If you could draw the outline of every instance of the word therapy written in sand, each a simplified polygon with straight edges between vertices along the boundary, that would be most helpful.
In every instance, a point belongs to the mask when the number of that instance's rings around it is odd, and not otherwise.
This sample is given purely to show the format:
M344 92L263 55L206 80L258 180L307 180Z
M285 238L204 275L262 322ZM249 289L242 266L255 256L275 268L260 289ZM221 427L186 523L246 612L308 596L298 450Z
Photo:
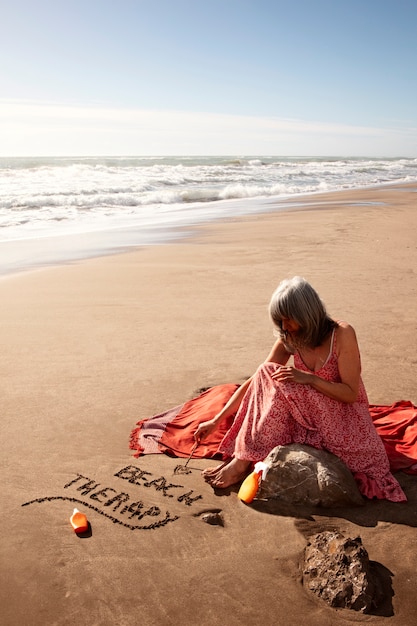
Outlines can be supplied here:
M115 524L119 524L131 530L144 530L160 528L179 519L179 511L171 512L149 502L152 492L157 492L163 498L171 499L172 507L176 509L181 505L191 506L197 501L202 499L201 495L195 494L193 490L186 491L183 485L172 483L163 476L154 478L151 472L143 470L137 466L129 465L116 472L113 476L144 489L139 499L124 491L119 491L109 486L104 486L93 479L78 473L74 479L64 485L64 489L68 489L76 494L40 497L25 503L22 506L38 503L64 500L80 504L93 510L109 519ZM151 523L150 518L154 519Z

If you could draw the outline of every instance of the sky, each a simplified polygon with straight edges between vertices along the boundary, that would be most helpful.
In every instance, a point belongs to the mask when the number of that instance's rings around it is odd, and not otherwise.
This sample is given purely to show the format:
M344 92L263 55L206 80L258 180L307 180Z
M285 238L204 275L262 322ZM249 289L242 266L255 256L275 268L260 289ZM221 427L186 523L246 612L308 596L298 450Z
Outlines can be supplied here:
M416 0L89 0L0 0L0 156L58 156L229 155L417 157L417 4Z

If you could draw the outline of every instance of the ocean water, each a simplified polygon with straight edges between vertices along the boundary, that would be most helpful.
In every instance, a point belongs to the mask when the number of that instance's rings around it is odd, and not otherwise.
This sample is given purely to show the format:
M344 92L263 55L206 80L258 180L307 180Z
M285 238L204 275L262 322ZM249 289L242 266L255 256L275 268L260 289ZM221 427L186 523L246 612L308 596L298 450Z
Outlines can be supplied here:
M305 194L368 187L384 184L415 182L417 178L417 159L326 158L261 157L214 157L66 158L0 158L0 274L34 266L114 252L133 246L161 243L185 234L188 227L215 220L269 210L273 203L274 210L280 210L279 202L292 198L301 198Z

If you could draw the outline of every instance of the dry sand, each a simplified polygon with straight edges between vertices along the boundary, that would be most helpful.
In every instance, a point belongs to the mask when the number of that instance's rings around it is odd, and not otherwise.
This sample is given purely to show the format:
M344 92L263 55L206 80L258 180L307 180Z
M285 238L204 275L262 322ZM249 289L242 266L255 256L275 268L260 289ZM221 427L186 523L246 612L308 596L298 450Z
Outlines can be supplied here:
M234 489L215 494L199 474L210 461L191 461L192 474L175 476L172 472L179 461L159 454L135 459L128 447L129 433L137 421L185 401L201 386L244 380L268 354L273 338L266 305L280 279L300 273L317 288L332 315L354 324L361 348L364 379L371 403L388 404L401 399L416 402L417 187L412 185L310 197L311 205L294 210L228 221L198 229L190 240L74 264L14 275L0 280L1 314L1 381L2 507L0 613L2 626L89 625L105 626L162 625L298 625L337 626L360 623L411 626L416 625L417 478L397 474L408 496L408 504L369 502L361 510L301 511L241 504ZM371 559L382 565L393 588L378 615L365 616L351 611L331 609L303 591L298 565L309 534L332 527L352 536L360 535ZM68 522L75 505L87 512L92 529L88 537L77 538ZM205 510L222 510L224 526L207 525L200 516Z

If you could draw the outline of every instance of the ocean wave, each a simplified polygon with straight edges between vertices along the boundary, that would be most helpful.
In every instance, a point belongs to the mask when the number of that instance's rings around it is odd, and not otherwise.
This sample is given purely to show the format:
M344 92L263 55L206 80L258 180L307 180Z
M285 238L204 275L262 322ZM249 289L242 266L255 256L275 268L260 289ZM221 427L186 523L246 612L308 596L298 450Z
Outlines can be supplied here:
M227 201L274 197L281 198L308 193L372 186L393 182L411 182L417 179L417 159L327 158L297 157L267 157L259 156L214 157L112 157L54 158L0 159L0 226L3 234L9 227L17 237L20 227L26 234L32 226L36 234L43 229L47 232L51 225L78 225L81 231L88 225L100 224L104 218L123 225L123 220L134 218L139 222L165 219L174 221L178 219L193 221L195 215L226 215L231 212L247 210L243 205L228 205ZM181 207L187 207L186 212L181 213ZM222 209L214 209L216 202ZM207 206L202 213L201 206Z

